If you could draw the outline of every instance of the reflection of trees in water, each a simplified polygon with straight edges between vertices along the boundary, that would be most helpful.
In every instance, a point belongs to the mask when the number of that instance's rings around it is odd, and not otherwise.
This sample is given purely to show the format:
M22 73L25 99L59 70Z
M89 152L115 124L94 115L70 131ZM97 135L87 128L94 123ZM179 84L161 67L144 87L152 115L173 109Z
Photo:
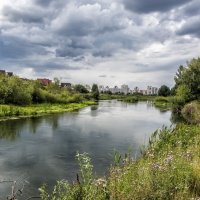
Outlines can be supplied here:
M94 105L90 107L91 111L91 113L90 113L92 117L96 117L98 114L98 110L99 106L98 105Z
M6 121L0 122L0 139L5 139L13 141L18 137L19 137L20 134L20 130L23 128L25 123L22 123L24 122L20 120L20 122L17 120L12 120L10 121Z
M153 103L153 101L146 101L147 108L150 108L155 107Z
M184 120L182 116L178 113L174 111L173 110L170 118L171 123L175 123L184 122Z
M98 110L98 105L92 105L91 107L91 111Z
M37 117L30 118L24 119L12 120L4 121L0 122L0 139L6 139L12 141L16 140L19 136L20 138L20 133L21 133L23 129L27 128L29 131L29 132L34 134L37 133L37 130L40 125L44 122L51 126L53 130L57 129L59 125L58 121L60 116L61 115L51 115L53 116Z
M51 126L53 130L56 130L59 126L59 119L65 114L58 114L60 115L56 114L52 114L52 115L47 116L44 118L43 118L47 124Z

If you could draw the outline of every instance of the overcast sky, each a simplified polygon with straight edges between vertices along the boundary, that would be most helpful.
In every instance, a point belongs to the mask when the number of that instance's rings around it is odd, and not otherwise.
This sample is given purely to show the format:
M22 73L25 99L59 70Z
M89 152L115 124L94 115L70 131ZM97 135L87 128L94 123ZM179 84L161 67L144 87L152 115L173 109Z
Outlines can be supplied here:
M11 71L20 76L30 78L45 77L49 78L58 77L64 82L90 84L95 83L112 86L116 85L127 84L131 87L138 86L142 89L149 85L158 87L163 84L167 84L170 88L173 84L173 77L179 65L184 64L189 60L200 55L200 0L91 0L0 0L0 69Z

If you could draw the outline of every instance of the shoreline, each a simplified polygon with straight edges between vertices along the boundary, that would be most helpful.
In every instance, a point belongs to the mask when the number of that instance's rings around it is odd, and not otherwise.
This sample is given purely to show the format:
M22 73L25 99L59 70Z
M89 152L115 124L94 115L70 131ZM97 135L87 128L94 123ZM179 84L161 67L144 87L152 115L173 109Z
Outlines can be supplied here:
M11 120L14 120L26 118L32 118L39 117L52 114L60 113L77 111L78 110L84 108L88 106L95 105L96 103L97 102L89 101L84 101L86 102L79 103L59 104L33 104L29 106L8 105L2 104L4 105L0 105L0 122Z

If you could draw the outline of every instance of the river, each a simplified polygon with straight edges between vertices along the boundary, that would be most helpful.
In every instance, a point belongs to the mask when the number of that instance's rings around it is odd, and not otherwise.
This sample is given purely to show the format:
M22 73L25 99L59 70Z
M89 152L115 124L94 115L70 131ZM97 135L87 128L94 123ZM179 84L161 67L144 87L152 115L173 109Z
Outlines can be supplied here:
M128 152L129 146L132 150L132 156L138 156L140 151L141 145L146 144L152 132L164 125L169 127L171 123L171 111L167 111L163 112L156 108L151 103L141 102L134 104L129 104L115 100L110 101L100 101L98 105L88 107L72 113L65 113L49 115L41 117L15 120L0 122L0 181L5 180L16 180L19 189L26 179L23 196L18 198L24 199L29 196L34 195L38 193L38 188L41 184L46 183L50 186L54 185L57 179L68 179L70 182L76 179L76 175L79 171L78 165L75 157L77 150L81 153L86 152L90 155L95 172L100 176L105 175L110 165L113 161L113 153L115 148L122 154ZM11 183L0 183L0 199L6 199L5 196L11 193Z

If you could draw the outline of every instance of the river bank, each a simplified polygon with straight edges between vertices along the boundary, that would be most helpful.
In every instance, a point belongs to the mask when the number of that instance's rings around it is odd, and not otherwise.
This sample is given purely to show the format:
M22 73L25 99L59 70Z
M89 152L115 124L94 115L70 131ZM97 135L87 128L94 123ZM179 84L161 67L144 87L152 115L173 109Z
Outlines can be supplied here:
M114 154L114 162L108 172L108 176L99 178L93 175L93 168L90 157L86 153L82 154L78 153L76 157L79 163L81 174L76 183L69 185L67 182L63 181L58 182L54 189L54 193L49 194L53 198L59 197L62 195L67 199L77 199L77 197L83 199L98 199L102 200L111 199L122 199L126 200L133 199L166 199L170 200L179 199L199 199L200 195L200 158L199 154L200 150L200 139L199 102L195 101L185 105L182 111L190 120L194 118L196 123L192 124L180 123L169 128L164 127L154 132L150 138L148 145L141 150L141 156L135 160L130 152L129 152L123 156L116 152ZM45 187L41 187L40 190L42 199L47 199L48 192ZM60 193L59 188L63 188L62 194Z
M78 103L58 104L46 104L48 103L42 104L35 104L27 106L7 105L0 105L0 121L4 121L10 119L14 119L40 116L48 114L58 113L65 112L70 112L86 107L90 105L95 105L96 103L92 101L86 101Z
M91 160L87 154L77 154L77 159L79 163L81 173L77 183L70 185L67 182L63 181L58 182L54 189L54 193L50 194L51 197L60 197L61 195L67 199L77 199L77 197L84 199L97 199L101 200L112 199L122 199L126 200L135 199L167 199L171 200L176 199L199 199L200 183L200 172L199 168L200 164L200 160L199 156L200 148L198 144L200 143L200 125L192 125L180 124L173 128L164 128L161 130L154 132L146 149L141 152L142 154L139 159L132 159L129 153L123 157L116 153L114 156L114 165L110 168L108 177L104 177L98 178L94 176L93 177ZM46 200L49 194L46 188L42 187L40 190L42 199ZM58 188L63 188L62 193Z

